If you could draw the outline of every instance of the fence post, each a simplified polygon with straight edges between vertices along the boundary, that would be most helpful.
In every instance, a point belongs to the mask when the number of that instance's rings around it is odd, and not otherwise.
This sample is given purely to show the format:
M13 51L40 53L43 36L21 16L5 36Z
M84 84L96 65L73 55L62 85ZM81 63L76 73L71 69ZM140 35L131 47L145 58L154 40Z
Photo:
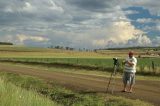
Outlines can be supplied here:
M152 70L155 75L155 65L153 60L152 62Z
M77 66L78 64L78 57L77 59Z

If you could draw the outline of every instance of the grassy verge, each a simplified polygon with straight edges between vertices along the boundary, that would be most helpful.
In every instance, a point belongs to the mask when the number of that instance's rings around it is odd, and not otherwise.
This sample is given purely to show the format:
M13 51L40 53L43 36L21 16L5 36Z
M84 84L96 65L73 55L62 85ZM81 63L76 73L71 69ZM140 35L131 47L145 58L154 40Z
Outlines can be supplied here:
M6 82L2 79L0 79L0 106L57 106L59 105L55 103L49 99L41 95L41 96L36 93L32 91L28 91L19 87L16 86L10 83Z
M145 103L139 100L134 100L128 99L121 97L109 96L111 97L106 97L106 101L109 101L104 105L107 106L153 106L151 104Z
M9 73L2 73L1 71L0 76L0 77L4 79L5 82L15 84L15 85L25 89L35 91L46 96L47 97L60 104L66 106L152 106L151 104L143 102L138 100L134 100L128 99L121 97L117 97L109 95L110 94L104 95L92 93L89 94L79 93L73 91L65 88L61 86L54 83L54 82L42 80L37 78L24 75L21 75ZM40 105L34 105L37 106L42 106ZM11 86L11 88L9 87L11 90L12 88ZM13 104L15 100L13 100Z

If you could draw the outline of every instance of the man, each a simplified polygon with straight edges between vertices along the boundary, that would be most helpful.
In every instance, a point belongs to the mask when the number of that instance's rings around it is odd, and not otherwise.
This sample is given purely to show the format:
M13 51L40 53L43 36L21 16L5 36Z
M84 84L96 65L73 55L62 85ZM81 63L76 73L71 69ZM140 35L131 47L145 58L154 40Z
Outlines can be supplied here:
M131 93L132 93L134 84L135 84L135 77L136 69L137 59L133 56L133 52L129 52L128 56L129 55L128 59L127 57L125 61L123 61L124 67L124 73L123 78L124 90L123 88L122 92L127 92L127 84L129 81L129 88L128 92Z

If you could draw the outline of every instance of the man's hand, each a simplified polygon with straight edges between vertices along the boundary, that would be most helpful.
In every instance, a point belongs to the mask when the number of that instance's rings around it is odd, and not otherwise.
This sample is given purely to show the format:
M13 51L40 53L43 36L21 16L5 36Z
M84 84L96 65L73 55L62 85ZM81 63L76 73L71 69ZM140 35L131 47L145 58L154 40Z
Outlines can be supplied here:
M133 66L135 64L129 61L127 61L125 62L131 66Z

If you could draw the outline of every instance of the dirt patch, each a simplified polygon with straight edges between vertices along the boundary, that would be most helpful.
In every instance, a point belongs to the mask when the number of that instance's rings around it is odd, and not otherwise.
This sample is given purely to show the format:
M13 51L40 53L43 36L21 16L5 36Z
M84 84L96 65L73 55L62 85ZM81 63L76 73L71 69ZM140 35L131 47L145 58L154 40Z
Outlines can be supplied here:
M41 65L51 67L58 67L63 68L78 69L82 69L91 70L95 70L106 71L106 69L109 73L110 72L114 69L112 68L107 68L95 66L81 65L76 64L62 63L52 63L38 62L32 62L28 61L30 62L25 61L13 60L0 60L0 62L4 62L19 63L31 65Z

